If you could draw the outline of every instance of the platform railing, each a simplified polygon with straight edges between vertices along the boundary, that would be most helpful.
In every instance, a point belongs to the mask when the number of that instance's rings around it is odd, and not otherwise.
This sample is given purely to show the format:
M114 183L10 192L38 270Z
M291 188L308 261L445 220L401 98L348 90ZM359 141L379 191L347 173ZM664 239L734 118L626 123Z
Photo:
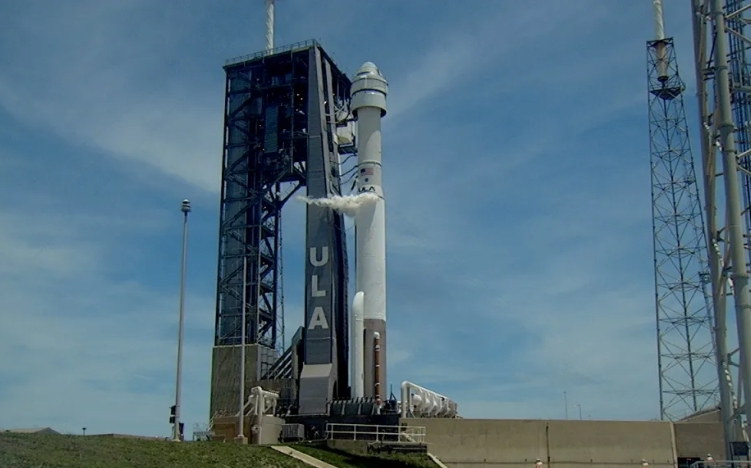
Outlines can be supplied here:
M357 424L328 423L326 427L326 439L331 440L377 441L382 442L403 443L407 444L412 443L417 443L424 444L426 439L426 428L422 426L375 425Z
M321 46L318 41L312 39L278 47L271 50L264 50L255 53L229 59L225 61L225 66L228 66L257 59L265 56L277 54L283 52L292 52L303 49L307 49L316 46Z
M713 460L709 461L698 461L691 464L689 468L751 468L751 461L739 461L717 460Z

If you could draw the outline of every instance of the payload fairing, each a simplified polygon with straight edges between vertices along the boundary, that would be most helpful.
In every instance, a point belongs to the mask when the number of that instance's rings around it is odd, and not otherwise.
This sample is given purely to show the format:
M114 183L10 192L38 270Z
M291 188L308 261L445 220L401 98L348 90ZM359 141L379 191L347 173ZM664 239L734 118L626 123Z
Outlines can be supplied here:
M389 85L376 66L367 61L358 71L351 85L351 108L357 124L358 169L357 194L375 194L378 198L374 203L365 203L359 207L355 218L356 240L356 294L353 305L353 377L353 397L384 397L375 389L384 387L387 381L386 350L386 323L385 200L382 184L381 118L387 113L386 98ZM379 356L376 355L376 337L379 338ZM378 356L382 362L375 362Z

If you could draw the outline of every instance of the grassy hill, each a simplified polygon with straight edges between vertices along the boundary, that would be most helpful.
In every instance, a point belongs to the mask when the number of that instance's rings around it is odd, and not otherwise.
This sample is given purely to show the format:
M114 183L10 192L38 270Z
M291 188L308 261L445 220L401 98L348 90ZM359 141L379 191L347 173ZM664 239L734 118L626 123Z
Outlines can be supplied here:
M291 446L301 452L305 453L339 468L436 468L435 464L428 456L419 454L367 455L351 453L339 450L330 449L320 445L295 444Z
M278 453L267 447L243 446L231 443L179 443L157 440L78 436L0 433L0 467L6 468L240 468L297 468L308 467L303 463Z
M310 468L301 462L266 447L240 445L232 443L207 442L179 443L160 440L63 435L19 434L0 432L0 468L241 468ZM339 468L435 468L434 464L424 455L366 456L328 449L324 447L300 444L292 447Z

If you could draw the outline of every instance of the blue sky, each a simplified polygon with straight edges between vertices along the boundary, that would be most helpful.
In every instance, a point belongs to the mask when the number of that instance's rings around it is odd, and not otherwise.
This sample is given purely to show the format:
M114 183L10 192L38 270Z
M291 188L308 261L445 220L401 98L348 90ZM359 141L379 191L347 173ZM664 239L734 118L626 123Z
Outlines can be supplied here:
M568 392L569 414L597 419L647 419L659 416L654 317L645 43L652 35L651 1L541 0L529 5L513 1L280 0L277 5L277 45L316 38L350 75L365 61L375 61L390 83L389 113L384 122L384 173L387 204L389 355L391 384L407 379L453 397L465 417L564 418L563 391ZM224 60L264 48L263 1L126 0L61 2L12 0L0 4L0 275L0 427L51 426L59 430L168 435L168 408L173 402L181 214L180 200L192 200L183 418L189 428L208 419L210 357L213 333ZM288 335L300 324L302 311L302 205L291 201L285 213L286 318ZM665 1L666 29L675 38L684 80L693 88L690 8L676 0ZM687 111L696 114L695 97L687 92Z

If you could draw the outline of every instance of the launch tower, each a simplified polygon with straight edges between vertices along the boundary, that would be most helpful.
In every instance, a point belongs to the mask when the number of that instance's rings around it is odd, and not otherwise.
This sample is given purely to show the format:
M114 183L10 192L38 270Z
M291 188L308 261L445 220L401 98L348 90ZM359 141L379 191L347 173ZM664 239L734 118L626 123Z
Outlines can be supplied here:
M748 236L751 229L751 175L751 100L749 96L751 85L747 53L751 40L746 35L745 25L749 22L750 1L745 0L692 0L695 66L701 130L701 142L710 269L715 317L715 340L717 344L718 371L720 376L721 418L723 422L728 460L748 454L748 406L751 402L751 296L749 292L749 263ZM736 319L737 339L728 334L727 312L732 305Z
M305 324L295 335L289 348L284 341L281 284L281 215L284 204L304 186L310 198L324 198L340 194L339 151L345 151L337 136L337 122L346 117L351 83L316 41L309 41L230 60L226 65L224 141L220 218L215 338L212 360L211 416L238 412L238 401L242 313L246 319L245 386L248 390L262 380L270 388L284 387L279 382L299 382L299 388L282 389L282 395L300 402L300 412L324 413L327 401L348 396L348 336L347 262L343 216L328 208L312 205L307 207L305 262ZM247 265L245 282L243 272L244 258ZM243 312L243 287L247 306Z
M647 43L651 168L653 213L653 228L658 364L661 419L674 421L715 405L718 398L718 375L716 371L711 306L707 285L709 278L705 232L697 181L689 139L683 95L684 85L679 74L673 40L664 36L661 2L655 1L655 19L656 39Z

